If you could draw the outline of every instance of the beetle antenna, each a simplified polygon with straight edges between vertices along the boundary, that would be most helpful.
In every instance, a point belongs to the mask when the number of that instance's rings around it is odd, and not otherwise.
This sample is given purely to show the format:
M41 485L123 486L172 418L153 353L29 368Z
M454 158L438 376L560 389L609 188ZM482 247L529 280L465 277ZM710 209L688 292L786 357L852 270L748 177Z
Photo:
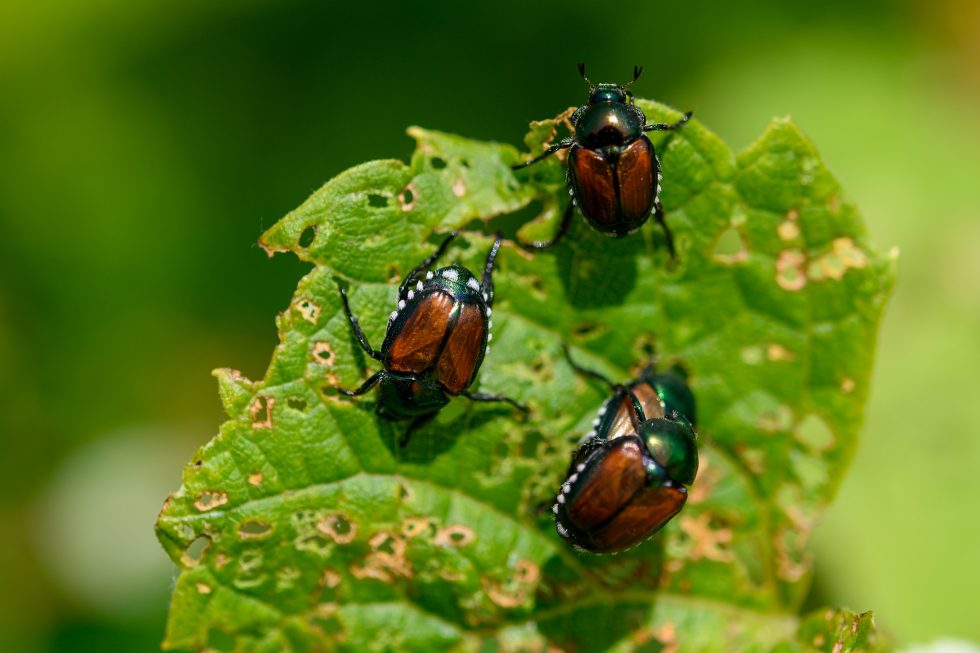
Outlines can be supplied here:
M567 361L574 370L580 374L587 377L596 379L604 383L611 388L614 389L618 387L618 385L600 373L590 369L582 367L572 359L570 351L567 345L562 342L562 349Z
M633 78L622 86L623 90L627 88L637 81L641 74L643 70L643 66L634 66L633 73Z
M590 91L595 88L595 84L586 76L586 67L585 63L578 63L578 70L580 75L583 79L590 87Z

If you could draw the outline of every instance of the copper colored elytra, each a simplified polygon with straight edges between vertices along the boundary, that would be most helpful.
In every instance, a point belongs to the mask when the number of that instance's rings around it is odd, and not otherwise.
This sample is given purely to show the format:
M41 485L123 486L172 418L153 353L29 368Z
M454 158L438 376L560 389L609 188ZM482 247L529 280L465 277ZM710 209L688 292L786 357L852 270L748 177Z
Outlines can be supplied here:
M446 249L458 233L454 232L439 246L436 252L411 271L401 283L395 309L389 316L385 339L380 350L374 350L350 309L346 289L338 284L343 307L356 340L368 355L382 363L384 368L371 376L356 390L339 390L345 395L357 397L379 386L378 414L390 420L413 420L398 442L404 447L413 431L430 419L455 396L464 396L474 401L503 401L521 410L527 409L507 397L492 393L470 391L493 336L491 332L494 291L492 276L495 259L503 238L497 237L486 259L482 279L478 279L467 269L459 265L452 265L433 271L426 270Z

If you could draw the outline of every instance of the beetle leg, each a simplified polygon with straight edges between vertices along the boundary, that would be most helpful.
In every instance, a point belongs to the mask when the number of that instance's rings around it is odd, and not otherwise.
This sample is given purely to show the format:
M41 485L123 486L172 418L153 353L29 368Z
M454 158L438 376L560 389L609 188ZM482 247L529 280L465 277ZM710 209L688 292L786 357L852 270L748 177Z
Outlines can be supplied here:
M671 131L685 125L694 113L691 111L687 111L681 119L674 123L655 123L644 125L643 131Z
M351 312L346 290L338 283L338 288L341 294L343 307L355 337L360 345L369 356L379 361L382 359L382 354L371 346L366 337L357 319Z
M481 281L481 292L487 297L486 302L488 306L492 306L494 295L494 288L492 275L496 257L503 240L502 235L498 232L495 236L495 240L487 256Z
M563 342L562 349L567 361L575 371L584 376L596 379L606 384L611 388L615 389L619 387L619 384L615 383L600 373L590 369L582 367L571 358L571 353L567 346Z
M574 144L574 140L571 138L565 138L560 141L552 145L541 154L523 163L512 166L513 171L529 166L542 160L554 154L560 150L568 148Z
M665 237L668 250L671 259L676 259L676 254L673 236L665 220L664 211L659 196L655 198L654 205L654 217L663 230Z
M398 445L401 449L406 446L411 438L412 434L417 430L433 419L438 413L435 412L419 416L412 420L398 441Z
M633 391L628 386L620 384L615 387L615 391L623 393L629 397L631 401L627 405L632 425L636 434L640 434L640 428L642 424L646 419L641 403Z
M359 396L364 394L371 390L383 377L385 371L381 370L373 375L363 382L361 386L355 390L349 390L341 388L337 388L338 391L343 394L350 397Z
M458 235L459 231L453 231L447 236L439 246L436 251L415 267L404 279L399 288L399 297L403 296L410 285L420 273L424 272L431 264L441 257L450 244Z
M528 408L514 400L506 396L494 393L473 392L463 391L461 395L475 402L502 402L507 403L524 413L528 413Z
M516 241L521 248L528 251L547 249L557 244L567 232L571 223L574 211L574 202L569 202L555 235L552 239L545 241L535 241L531 243L523 243Z

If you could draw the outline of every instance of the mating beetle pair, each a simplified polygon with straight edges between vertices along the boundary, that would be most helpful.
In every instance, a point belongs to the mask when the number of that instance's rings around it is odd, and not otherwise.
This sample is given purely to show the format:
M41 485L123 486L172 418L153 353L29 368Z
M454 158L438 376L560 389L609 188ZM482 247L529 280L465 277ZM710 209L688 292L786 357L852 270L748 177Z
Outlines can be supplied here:
M574 128L573 136L559 141L534 158L514 167L520 169L534 164L564 149L569 149L566 181L572 198L553 239L524 245L531 249L542 249L555 245L567 233L576 203L589 224L598 231L614 237L622 237L639 229L653 214L664 232L669 253L673 257L675 253L673 237L666 223L660 197L661 165L653 145L644 132L674 130L684 125L692 115L690 111L675 123L647 123L645 114L634 104L634 96L628 89L640 76L643 67L634 67L633 79L624 85L610 84L594 84L586 77L584 64L579 64L579 73L589 85L589 101L572 114L570 120Z
M561 537L577 548L597 553L618 552L638 544L655 533L683 508L687 497L687 487L693 483L698 469L698 452L693 428L696 416L694 397L679 371L657 374L649 367L629 385L616 384L596 372L580 367L569 356L569 362L576 371L604 382L613 389L613 395L603 403L593 424L595 429L587 434L574 454L553 508L556 529Z
M348 397L362 395L378 385L381 396L377 405L378 414L390 420L412 420L399 442L400 446L406 445L413 432L436 415L452 396L462 395L474 401L509 403L523 412L526 408L501 395L467 391L474 380L492 339L493 267L502 239L496 239L487 257L481 281L463 266L453 265L433 271L426 271L445 251L459 232L453 232L441 244L435 252L406 275L399 288L397 307L389 316L386 335L380 350L375 350L368 341L357 319L351 311L346 290L338 284L345 313L355 337L365 352L383 365L383 369L372 375L356 390L339 390Z

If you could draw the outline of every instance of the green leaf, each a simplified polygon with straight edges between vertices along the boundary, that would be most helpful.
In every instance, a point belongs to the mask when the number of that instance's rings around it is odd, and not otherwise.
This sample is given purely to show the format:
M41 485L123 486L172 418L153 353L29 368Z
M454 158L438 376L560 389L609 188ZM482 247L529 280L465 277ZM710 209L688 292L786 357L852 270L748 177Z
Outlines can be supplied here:
M558 157L514 174L509 167L521 159L516 148L412 128L418 146L411 162L377 161L358 166L333 179L261 237L267 251L290 251L314 265L277 321L281 338L264 379L253 382L228 369L215 372L229 420L185 469L182 487L168 499L157 523L158 539L180 568L163 647L247 651L825 651L843 636L848 650L871 650L870 617L858 619L861 637L848 637L841 624L797 616L812 573L806 542L853 456L867 393L876 329L893 277L893 264L870 249L863 224L805 137L788 119L776 119L759 140L738 156L698 122L655 140L664 168L663 201L678 244L678 262L668 261L656 224L620 241L592 232L579 217L561 246L531 256L506 243L498 260L495 340L477 382L479 390L505 393L532 407L526 419L506 407L455 400L403 450L395 444L405 426L375 417L372 397L339 397L336 388L355 388L377 365L357 347L342 312L334 278L351 284L351 303L372 343L380 344L399 280L451 229L467 230L446 256L478 269L497 226L541 216L520 232L548 232L568 200ZM559 352L565 341L584 364L626 380L656 352L662 364L680 361L689 372L701 413L701 469L686 509L657 536L619 556L577 554L559 539L547 512L575 444L604 398L603 390L575 375ZM527 146L537 152L563 129L555 120L533 124ZM680 114L661 105L639 101L651 120L674 120Z

